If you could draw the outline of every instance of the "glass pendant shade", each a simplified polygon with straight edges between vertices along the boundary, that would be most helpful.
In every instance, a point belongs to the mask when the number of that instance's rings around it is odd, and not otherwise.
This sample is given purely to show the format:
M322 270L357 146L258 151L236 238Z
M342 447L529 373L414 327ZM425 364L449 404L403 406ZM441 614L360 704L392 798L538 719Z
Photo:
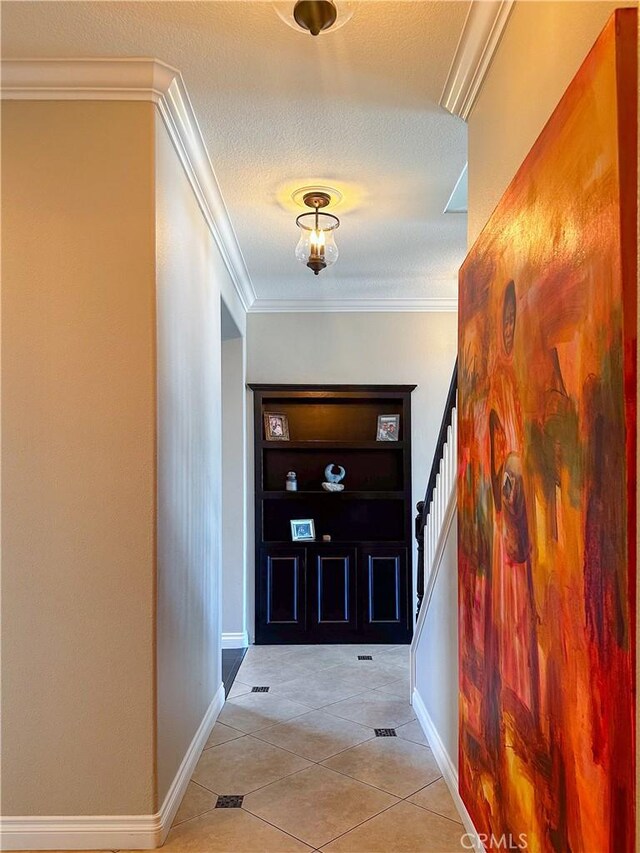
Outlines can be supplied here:
M335 242L334 233L339 225L337 217L327 213L314 212L299 215L296 219L296 223L300 229L300 238L295 251L296 258L303 264L307 266L317 275L324 269L334 264L338 257L338 248Z

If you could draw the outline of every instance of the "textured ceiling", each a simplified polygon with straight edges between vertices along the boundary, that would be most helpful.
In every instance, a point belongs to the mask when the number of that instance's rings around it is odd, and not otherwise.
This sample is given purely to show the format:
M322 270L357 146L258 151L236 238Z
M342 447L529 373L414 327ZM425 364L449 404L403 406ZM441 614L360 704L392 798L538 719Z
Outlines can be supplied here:
M4 57L150 56L182 70L258 299L417 299L456 296L456 273L466 251L466 215L442 213L466 160L466 125L437 106L468 8L468 2L354 2L355 16L340 29L316 39L288 28L268 2L2 2L2 50ZM292 189L317 182L340 188L345 198L335 211L343 221L336 237L341 255L336 265L315 277L294 259L297 208L289 198Z

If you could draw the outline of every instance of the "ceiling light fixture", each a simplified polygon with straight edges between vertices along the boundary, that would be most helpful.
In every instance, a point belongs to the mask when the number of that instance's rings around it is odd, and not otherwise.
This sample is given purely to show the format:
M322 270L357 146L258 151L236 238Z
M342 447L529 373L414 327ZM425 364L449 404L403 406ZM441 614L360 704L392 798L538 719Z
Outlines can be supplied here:
M309 31L313 36L317 36L321 32L329 29L335 24L337 17L337 10L335 4L332 0L297 0L294 7L293 14L296 23L301 27Z
M354 13L354 3L342 0L299 0L294 4L289 0L285 2L274 2L273 5L279 17L290 27L300 33L311 34L315 36L335 32L351 19Z
M334 264L338 257L338 249L335 243L334 233L340 224L339 219L332 214L319 211L329 205L331 201L331 194L317 190L303 194L303 203L315 211L301 214L297 217L296 222L301 231L300 238L295 253L297 259L313 271L314 275L318 275L323 269Z

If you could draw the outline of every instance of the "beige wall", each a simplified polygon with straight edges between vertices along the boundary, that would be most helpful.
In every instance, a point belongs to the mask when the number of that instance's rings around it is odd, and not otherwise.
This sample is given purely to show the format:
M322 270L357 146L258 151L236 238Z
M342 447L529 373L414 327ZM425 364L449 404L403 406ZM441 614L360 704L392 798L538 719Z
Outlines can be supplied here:
M156 135L157 269L158 336L158 539L157 718L158 804L162 802L186 752L221 683L220 636L221 463L221 375L220 286L227 272L166 130L158 116Z
M615 8L636 4L628 2L524 2L515 3L503 37L468 122L469 196L468 230L469 246L473 243L544 126L597 37Z
M246 466L244 460L246 440L245 392L245 339L239 336L225 338L223 334L222 347L222 402L223 468L222 549L222 637L224 646L231 648L246 645L245 595L246 577Z
M6 102L2 102L2 391L3 572L2 577L2 811L6 814L131 814L154 812L154 491L155 429L153 161L154 107L148 103Z
M457 513L454 514L444 546L440 563L434 570L437 574L421 635L416 650L416 689L437 731L452 767L458 769L458 705L459 683L458 628Z
M3 440L2 444L3 532L2 669L2 812L9 815L151 814L158 809L221 683L220 648L221 407L220 292L233 287L156 107L146 103L4 101L2 107Z
M423 499L457 350L457 314L446 313L319 313L247 314L247 377L250 382L279 383L418 384L412 396L412 443L413 503ZM249 583L248 598L253 593ZM249 441L252 441L252 424Z

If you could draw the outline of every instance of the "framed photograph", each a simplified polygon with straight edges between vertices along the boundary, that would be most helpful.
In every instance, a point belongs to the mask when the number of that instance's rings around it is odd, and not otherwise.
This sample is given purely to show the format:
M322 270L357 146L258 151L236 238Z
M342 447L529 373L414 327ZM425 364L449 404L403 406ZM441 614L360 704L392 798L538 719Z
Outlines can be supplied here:
M292 541L311 541L315 540L315 525L313 519L290 520L292 536Z
M286 414L271 412L264 412L264 421L265 439L268 441L289 441L289 431L288 418Z
M400 428L400 414L394 414L392 415L379 415L377 423L377 441L398 441Z

